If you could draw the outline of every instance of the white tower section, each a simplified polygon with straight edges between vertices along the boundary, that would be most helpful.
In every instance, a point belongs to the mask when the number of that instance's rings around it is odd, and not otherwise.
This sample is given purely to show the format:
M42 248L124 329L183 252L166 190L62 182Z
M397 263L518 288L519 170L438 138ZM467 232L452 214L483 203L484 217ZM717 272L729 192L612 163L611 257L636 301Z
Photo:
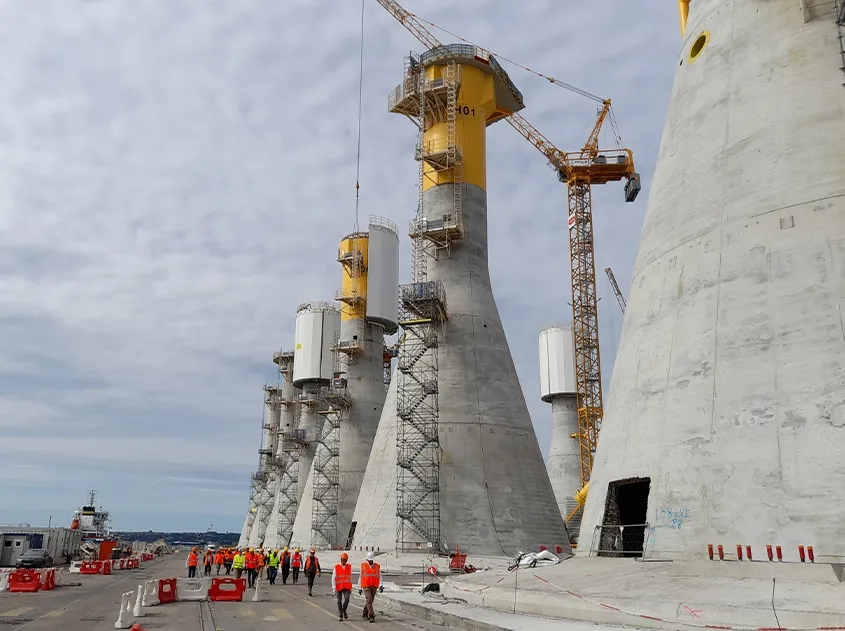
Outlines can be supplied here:
M539 348L541 397L544 402L551 403L553 428L551 443L547 463L547 468L560 511L565 520L578 507L574 497L581 486L579 443L576 437L579 430L578 420L574 356L574 344L571 324L546 327L539 333ZM566 523L571 540L577 538L580 525L580 510Z
M391 222L379 217L371 216L369 224L369 240L366 317L368 321L382 325L388 334L396 333L398 320L398 304L397 297L399 270L399 239L396 226Z
M619 526L648 523L646 558L705 558L707 544L780 545L785 551L812 544L817 554L842 554L842 508L845 503L845 184L845 92L833 2L693 0L676 67L675 78L593 470L577 553L588 555L597 525L603 530L593 547L636 555L643 551L644 529L629 528L618 538Z

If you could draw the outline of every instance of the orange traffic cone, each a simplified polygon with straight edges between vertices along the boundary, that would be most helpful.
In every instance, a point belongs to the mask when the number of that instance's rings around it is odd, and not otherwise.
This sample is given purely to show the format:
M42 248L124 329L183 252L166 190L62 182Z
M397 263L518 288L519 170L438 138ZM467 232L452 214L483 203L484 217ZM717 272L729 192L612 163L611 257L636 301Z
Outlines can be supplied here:
M136 623L131 627L130 631L146 631L140 624Z

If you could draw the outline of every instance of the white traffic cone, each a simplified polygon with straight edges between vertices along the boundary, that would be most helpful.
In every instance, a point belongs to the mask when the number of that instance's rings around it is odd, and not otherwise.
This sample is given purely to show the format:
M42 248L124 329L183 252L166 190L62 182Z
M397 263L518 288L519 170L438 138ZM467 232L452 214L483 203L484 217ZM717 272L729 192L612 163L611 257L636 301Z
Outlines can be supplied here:
M144 589L144 584L139 584L136 591L137 591L134 607L132 612L134 617L137 618L144 617L144 613L142 608L142 604Z
M255 584L255 588L254 594L251 600L253 602L261 602L262 600L260 592L260 585L261 579L256 579Z
M132 592L127 592L122 594L120 609L118 618L114 625L114 629L126 629L131 628L134 623L134 619L132 611L132 603L134 595L134 591Z

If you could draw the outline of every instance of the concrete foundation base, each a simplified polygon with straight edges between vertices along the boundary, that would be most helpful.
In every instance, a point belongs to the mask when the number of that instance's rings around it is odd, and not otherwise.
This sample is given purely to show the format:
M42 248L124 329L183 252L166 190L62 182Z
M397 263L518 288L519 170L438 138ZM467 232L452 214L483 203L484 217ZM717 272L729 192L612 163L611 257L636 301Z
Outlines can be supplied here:
M669 629L714 625L725 628L752 628L813 629L845 626L845 585L839 581L842 576L840 565L755 562L641 562L628 559L576 558L555 566L509 572L501 567L480 573L446 578L440 589L444 597L460 599L467 605L500 611L607 624ZM774 611L771 603L774 586Z

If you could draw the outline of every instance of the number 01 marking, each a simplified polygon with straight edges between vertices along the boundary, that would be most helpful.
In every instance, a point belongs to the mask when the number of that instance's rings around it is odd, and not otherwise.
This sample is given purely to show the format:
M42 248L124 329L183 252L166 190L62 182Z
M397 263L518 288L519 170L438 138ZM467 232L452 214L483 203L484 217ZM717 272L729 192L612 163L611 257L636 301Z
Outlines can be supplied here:
M456 108L457 113L465 115L475 117L475 112L474 108L470 108L469 106L465 106L457 105Z

